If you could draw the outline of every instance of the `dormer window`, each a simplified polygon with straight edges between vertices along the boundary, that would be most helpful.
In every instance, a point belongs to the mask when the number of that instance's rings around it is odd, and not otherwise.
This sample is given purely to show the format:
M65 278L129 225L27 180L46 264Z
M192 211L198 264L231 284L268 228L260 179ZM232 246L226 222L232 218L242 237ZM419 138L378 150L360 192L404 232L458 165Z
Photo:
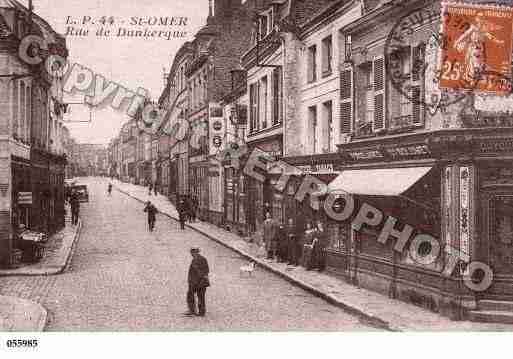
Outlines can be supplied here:
M259 31L259 39L261 40L265 38L270 32L271 34L273 27L274 29L273 8L261 13L259 17L259 25L258 23Z

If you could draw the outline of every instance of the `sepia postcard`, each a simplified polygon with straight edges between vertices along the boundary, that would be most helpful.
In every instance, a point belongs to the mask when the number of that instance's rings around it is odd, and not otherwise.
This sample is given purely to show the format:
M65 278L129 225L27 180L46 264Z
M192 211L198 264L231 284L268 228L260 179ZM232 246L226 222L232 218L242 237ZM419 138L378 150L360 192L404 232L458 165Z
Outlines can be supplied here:
M372 332L513 332L513 1L423 0L0 0L0 332L7 334L0 346L8 352L39 348L42 332L162 333L205 332L367 333Z

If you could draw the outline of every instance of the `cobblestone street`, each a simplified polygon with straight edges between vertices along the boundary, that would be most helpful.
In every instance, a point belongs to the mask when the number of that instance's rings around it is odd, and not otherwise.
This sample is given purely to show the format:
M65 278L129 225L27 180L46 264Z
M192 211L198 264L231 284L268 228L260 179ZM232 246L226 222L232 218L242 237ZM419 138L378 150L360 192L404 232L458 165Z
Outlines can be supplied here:
M177 224L166 217L158 215L155 233L148 233L145 214L140 203L116 191L107 198L105 181L89 180L90 202L82 205L81 215L83 223L82 232L70 269L62 275L43 277L0 277L0 294L20 297L36 301L49 310L48 331L63 331L178 330L325 330L374 330L357 318L296 287L275 275L258 268L252 277L239 277L239 267L247 262L238 255L191 230L180 231ZM186 274L190 260L189 249L193 245L199 245L210 264L212 285L207 292L207 314L205 318L185 317Z

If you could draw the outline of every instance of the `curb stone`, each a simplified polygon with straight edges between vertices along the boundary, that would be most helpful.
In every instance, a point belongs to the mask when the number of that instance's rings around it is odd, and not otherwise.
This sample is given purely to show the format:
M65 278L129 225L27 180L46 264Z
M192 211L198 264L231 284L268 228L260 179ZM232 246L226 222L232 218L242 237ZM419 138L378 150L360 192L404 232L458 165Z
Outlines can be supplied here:
M236 252L240 255L254 262L269 271L281 277L291 283L296 285L335 306L338 307L351 314L362 317L375 327L389 331L396 332L402 331L404 330L393 325L389 322L384 320L378 316L351 303L344 302L330 294L324 292L303 281L277 269L272 267L267 263L259 258L255 257L250 254L227 243L211 235L200 229L194 227L189 224L186 224L187 227L228 248ZM145 201L140 199L133 195L115 186L116 190L144 204ZM173 220L178 221L178 218L172 216L167 213L159 211L159 213Z

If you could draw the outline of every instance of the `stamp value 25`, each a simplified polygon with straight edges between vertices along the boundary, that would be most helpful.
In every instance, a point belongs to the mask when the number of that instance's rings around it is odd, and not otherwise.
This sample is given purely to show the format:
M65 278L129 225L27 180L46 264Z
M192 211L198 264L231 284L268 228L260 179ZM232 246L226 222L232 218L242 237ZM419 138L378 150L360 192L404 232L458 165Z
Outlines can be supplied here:
M443 3L442 8L442 26L443 44L440 49L441 53L439 66L440 72L439 86L444 89L463 90L501 94L511 93L511 86L513 30L513 8L501 6L477 5L458 3Z

